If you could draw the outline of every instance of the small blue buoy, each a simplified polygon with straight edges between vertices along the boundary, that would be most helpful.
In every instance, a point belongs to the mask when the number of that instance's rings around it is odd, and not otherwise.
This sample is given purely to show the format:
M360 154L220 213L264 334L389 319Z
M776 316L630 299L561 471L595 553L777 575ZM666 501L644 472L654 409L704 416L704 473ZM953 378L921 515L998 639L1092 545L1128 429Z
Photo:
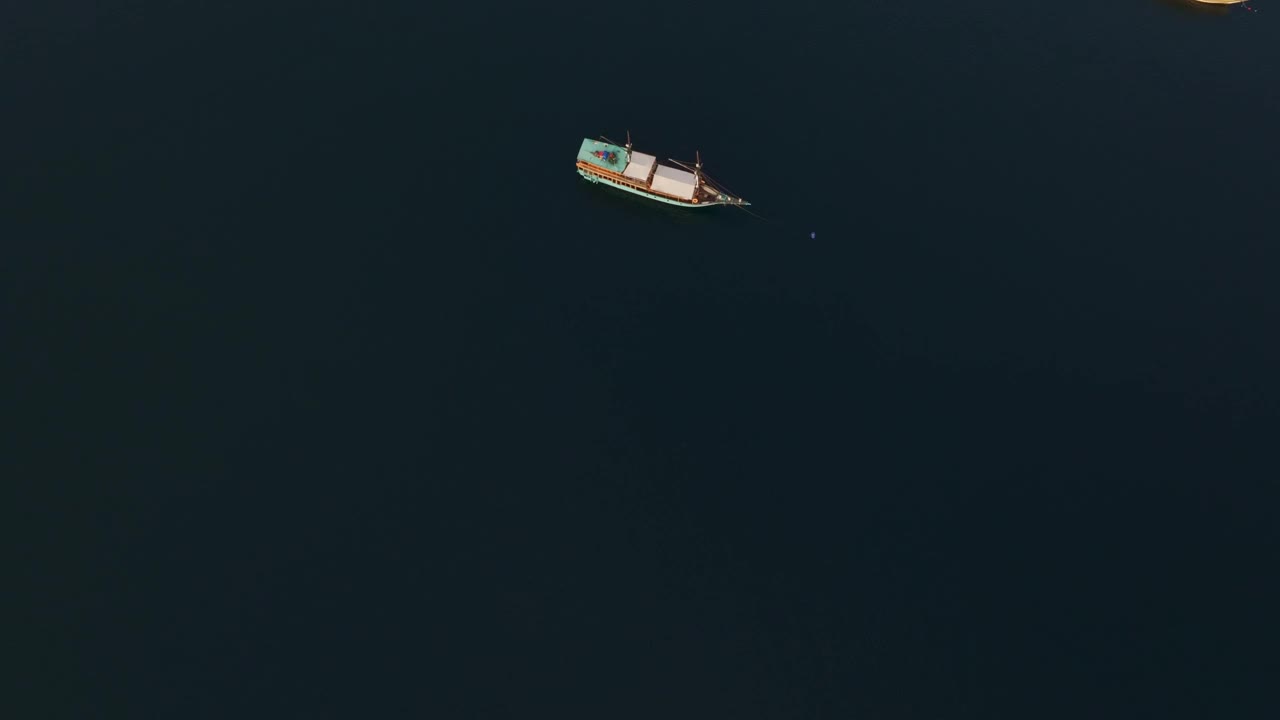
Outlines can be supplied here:
M816 239L816 232L811 232L810 235L811 239Z

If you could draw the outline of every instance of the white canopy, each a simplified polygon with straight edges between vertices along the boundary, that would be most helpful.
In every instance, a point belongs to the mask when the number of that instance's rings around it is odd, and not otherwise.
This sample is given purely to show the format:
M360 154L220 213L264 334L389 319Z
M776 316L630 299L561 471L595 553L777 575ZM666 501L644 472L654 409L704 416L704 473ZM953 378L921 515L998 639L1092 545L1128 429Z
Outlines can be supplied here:
M688 200L692 198L696 189L697 179L694 174L667 166L658 165L651 186L654 190L683 199Z
M632 151L630 155L630 161L623 174L626 177L641 181L647 181L649 174L653 167L656 161L656 157L651 155Z

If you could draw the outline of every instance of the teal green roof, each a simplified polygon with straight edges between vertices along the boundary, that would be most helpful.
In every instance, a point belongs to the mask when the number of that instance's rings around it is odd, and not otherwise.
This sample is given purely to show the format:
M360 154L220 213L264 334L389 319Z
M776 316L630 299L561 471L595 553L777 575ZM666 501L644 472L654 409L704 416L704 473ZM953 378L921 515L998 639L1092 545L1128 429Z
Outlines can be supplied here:
M601 141L589 139L584 139L577 156L578 161L585 162L600 168L621 174L626 167L628 160L625 148ZM594 156L593 152L613 152L616 156L615 162L611 163L607 160Z

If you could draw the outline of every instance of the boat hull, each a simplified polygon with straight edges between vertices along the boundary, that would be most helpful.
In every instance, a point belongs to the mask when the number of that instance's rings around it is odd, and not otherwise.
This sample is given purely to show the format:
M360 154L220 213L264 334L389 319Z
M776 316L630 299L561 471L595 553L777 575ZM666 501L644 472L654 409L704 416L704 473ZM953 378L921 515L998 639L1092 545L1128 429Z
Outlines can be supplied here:
M701 208L726 204L715 200L706 202L693 203L665 197L657 194L644 191L619 182L615 182L585 171L580 168L576 172L591 183L603 185L655 201L670 205L687 208Z

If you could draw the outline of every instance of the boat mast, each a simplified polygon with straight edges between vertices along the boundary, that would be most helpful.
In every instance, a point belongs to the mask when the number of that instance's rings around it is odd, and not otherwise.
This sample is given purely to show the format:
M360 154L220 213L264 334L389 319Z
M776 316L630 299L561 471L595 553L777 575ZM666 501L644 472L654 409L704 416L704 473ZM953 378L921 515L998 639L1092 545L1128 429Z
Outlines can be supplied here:
M695 156L696 160L695 165L695 187L701 184L701 168L702 166L699 152L695 150Z
M628 162L630 160L632 148L632 144L630 134L628 129L626 132L627 139L625 147L626 149Z

